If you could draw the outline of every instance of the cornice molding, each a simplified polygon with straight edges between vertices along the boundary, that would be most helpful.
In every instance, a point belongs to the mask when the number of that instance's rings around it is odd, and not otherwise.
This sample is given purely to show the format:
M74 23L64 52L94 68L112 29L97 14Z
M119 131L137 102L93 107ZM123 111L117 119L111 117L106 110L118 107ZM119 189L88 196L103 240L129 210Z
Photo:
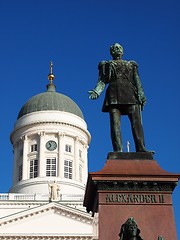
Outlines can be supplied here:
M22 129L30 126L37 125L52 124L50 125L55 124L62 126L64 125L65 126L72 127L82 131L83 133L87 134L88 132L87 128L86 130L82 128L79 126L73 124L62 122L61 122L58 120L49 121L45 120L46 121L39 120L41 121L38 121L26 124L27 125L20 126L15 129L14 129L13 133L14 135L16 131L17 132L20 129Z
M11 139L13 134L14 135L21 129L23 132L24 130L22 129L26 129L28 127L37 125L38 126L43 126L44 124L47 125L52 125L54 124L62 126L69 127L73 128L77 130L83 134L87 135L89 140L91 138L90 135L90 134L87 129L82 128L79 126L72 124L57 121L53 120L55 121L39 121L28 124L21 127L19 127L13 130L12 134L11 132L11 137L10 137ZM64 130L63 133L65 133L65 136L69 136L68 135L74 138L77 137L69 134L67 134ZM80 137L80 142L81 140L82 144L87 144L81 139ZM17 142L19 141L15 141L14 146ZM55 132L58 134L59 134L59 131ZM45 131L47 135L49 133ZM25 134L29 135L28 132ZM31 131L32 133L32 128Z
M30 200L20 200L22 201L15 200L11 201L13 200L6 200L2 201L2 200L0 201L0 205L3 209L3 206L39 206L47 204L50 201L44 200L45 201L41 200L32 201ZM83 202L80 200L76 201L78 200L70 201L66 200L62 200L58 203L65 205L66 206L83 206Z
M52 236L44 236L38 235L40 236L36 235L36 236L31 235L27 236L23 235L8 235L4 236L6 235L1 236L0 234L0 239L5 240L14 240L12 239L17 240L91 240L94 238L91 236L54 236L56 235Z

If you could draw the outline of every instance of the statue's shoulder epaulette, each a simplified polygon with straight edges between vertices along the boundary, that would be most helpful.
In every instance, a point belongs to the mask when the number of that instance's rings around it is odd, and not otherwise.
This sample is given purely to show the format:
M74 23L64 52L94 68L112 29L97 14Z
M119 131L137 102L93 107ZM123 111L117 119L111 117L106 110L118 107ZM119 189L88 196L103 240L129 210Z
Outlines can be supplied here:
M132 60L133 61L129 61L129 63L131 63L134 67L138 67L138 66L137 62L136 62Z
M98 68L98 69L102 68L107 62L108 61L101 61L100 63L99 61Z

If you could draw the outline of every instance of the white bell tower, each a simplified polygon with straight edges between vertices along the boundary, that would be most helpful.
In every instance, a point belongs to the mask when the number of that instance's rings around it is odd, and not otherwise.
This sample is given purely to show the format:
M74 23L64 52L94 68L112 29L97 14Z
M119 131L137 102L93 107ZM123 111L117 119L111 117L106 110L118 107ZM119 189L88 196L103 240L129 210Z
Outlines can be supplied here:
M10 190L11 193L38 194L48 194L48 183L56 181L55 182L59 185L61 194L84 194L85 186L87 179L87 152L90 141L90 134L87 129L87 125L80 109L74 101L68 97L62 94L56 92L54 83L53 85L54 76L52 72L52 62L50 65L50 74L47 76L50 82L47 86L47 91L34 96L26 102L20 111L10 138L14 149L14 165L13 184Z

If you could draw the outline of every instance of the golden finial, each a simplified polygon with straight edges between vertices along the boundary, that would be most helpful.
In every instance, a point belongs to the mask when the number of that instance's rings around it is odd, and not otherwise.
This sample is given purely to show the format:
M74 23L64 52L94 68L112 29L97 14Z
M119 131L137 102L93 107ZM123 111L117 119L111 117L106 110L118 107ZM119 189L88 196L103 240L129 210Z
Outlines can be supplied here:
M53 81L55 77L53 73L52 72L52 68L53 64L51 60L50 65L50 74L48 75L48 79L50 82L50 84L52 84L52 80Z

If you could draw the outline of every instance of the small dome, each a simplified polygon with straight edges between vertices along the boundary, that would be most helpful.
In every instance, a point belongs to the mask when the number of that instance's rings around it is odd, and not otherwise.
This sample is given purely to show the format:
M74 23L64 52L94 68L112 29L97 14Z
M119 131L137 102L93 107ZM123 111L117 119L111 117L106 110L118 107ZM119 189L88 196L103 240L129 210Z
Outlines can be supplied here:
M17 119L25 115L33 112L51 110L58 111L62 111L71 113L76 115L84 119L82 112L76 103L70 98L62 94L56 92L55 89L55 85L51 83L47 85L47 91L43 93L37 94L27 101L21 109L18 115Z

